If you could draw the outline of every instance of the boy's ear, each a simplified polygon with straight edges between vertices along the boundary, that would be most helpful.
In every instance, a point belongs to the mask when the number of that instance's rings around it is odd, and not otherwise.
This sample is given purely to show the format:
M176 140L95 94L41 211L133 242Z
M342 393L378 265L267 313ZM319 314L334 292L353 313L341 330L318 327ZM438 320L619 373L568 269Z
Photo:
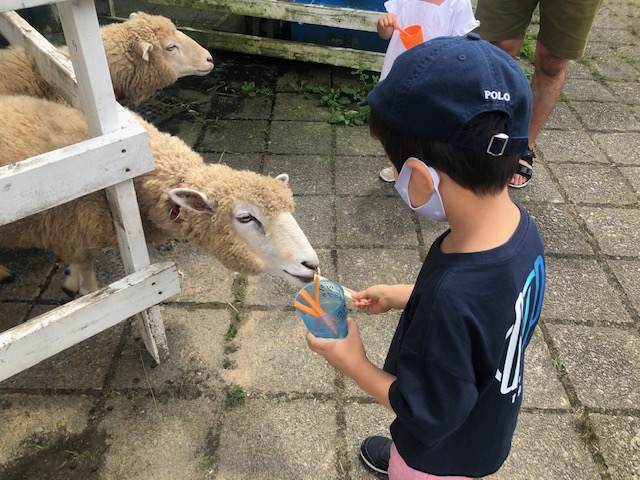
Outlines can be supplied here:
M430 172L423 163L416 159L408 159L405 164L412 169L408 187L409 198L413 208L417 208L420 206L425 204L431 197L435 191L433 179Z

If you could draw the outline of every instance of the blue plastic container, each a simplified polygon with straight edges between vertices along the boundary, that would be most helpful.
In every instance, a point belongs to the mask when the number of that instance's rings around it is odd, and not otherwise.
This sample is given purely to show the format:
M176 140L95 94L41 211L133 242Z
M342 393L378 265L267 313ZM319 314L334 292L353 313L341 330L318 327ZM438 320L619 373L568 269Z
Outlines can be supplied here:
M316 337L335 339L346 337L348 332L347 317L347 309L343 290L340 284L329 280L321 280L319 290L319 302L326 315L322 318L307 315L296 309L297 312L304 322L307 329ZM313 299L314 295L314 283L309 283L303 288ZM307 306L306 300L298 293L296 296L296 301Z
M383 40L375 32L364 32L355 30L296 23L292 23L291 28L292 40L309 43L350 48L369 51L385 52L388 44L388 40ZM291 0L295 3L311 4L385 12L384 0Z

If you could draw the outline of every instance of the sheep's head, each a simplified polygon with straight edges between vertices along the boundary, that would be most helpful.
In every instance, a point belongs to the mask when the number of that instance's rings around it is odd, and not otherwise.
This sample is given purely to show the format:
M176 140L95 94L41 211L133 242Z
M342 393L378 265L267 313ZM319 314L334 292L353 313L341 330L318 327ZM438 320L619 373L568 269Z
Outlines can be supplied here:
M171 69L177 78L193 75L203 76L209 74L214 66L211 54L191 38L178 30L171 20L162 16L149 15L143 12L135 12L130 14L130 21L133 28L144 28L152 31L153 35L146 39L141 37L140 41L139 50L144 61L149 61L150 55L154 50L157 56L156 61L161 60Z
M228 268L242 273L253 274L267 273L282 277L297 286L310 281L319 264L317 255L293 216L293 197L288 185L289 177L285 174L272 178L247 171L237 171L222 165L212 165L205 168L198 181L199 189L185 185L170 189L167 193L170 220L177 223L185 238L212 253Z

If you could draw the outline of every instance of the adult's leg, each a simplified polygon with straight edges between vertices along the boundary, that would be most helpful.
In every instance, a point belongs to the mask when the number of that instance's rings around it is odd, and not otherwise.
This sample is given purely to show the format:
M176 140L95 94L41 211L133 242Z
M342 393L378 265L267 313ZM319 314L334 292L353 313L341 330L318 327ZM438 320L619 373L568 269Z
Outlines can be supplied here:
M543 129L550 114L553 111L565 82L568 65L568 60L553 53L539 41L536 45L535 60L535 69L531 84L533 96L533 109L529 137L530 149L534 147L539 133ZM521 175L515 174L511 181L513 185L520 185L527 180ZM530 167L524 159L521 163Z

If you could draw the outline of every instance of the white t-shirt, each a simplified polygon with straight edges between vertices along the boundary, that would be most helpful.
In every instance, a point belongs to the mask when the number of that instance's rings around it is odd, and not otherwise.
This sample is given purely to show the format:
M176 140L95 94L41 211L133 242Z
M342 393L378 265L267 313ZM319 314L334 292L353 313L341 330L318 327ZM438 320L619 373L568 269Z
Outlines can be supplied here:
M387 11L396 15L401 28L411 25L418 24L422 26L424 41L443 36L458 36L465 35L477 27L480 23L475 19L470 0L446 0L439 5L422 0L389 0L384 4ZM385 56L383 68L381 73L380 80L384 79L389 72L396 58L406 50L400 38L399 30L394 30Z

